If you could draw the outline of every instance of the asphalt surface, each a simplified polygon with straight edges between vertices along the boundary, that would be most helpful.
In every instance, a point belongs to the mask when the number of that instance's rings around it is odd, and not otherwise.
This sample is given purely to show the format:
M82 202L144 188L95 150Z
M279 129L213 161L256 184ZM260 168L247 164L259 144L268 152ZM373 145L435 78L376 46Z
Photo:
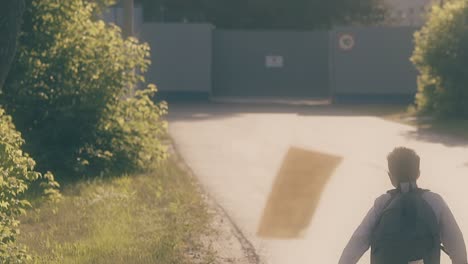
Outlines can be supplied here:
M391 188L386 172L386 155L396 146L402 145L413 148L421 155L421 178L418 184L442 195L450 206L467 238L468 236L468 190L468 143L447 137L426 133L409 126L328 106L308 106L260 105L209 103L171 104L169 118L169 128L177 149L210 195L221 205L246 238L252 244L263 263L279 264L292 263L337 263L341 252L354 230L378 196ZM359 263L369 263L368 252ZM441 263L450 263L445 255Z

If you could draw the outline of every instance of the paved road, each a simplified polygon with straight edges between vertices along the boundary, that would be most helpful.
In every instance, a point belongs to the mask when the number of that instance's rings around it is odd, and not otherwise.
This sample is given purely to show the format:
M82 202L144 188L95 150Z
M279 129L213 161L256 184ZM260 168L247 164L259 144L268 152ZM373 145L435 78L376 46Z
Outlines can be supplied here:
M171 134L179 151L207 190L227 212L246 237L253 245L264 263L278 264L295 263L337 263L340 253L350 236L377 196L391 188L386 172L386 155L394 146L403 145L416 149L422 158L420 186L430 189L443 195L455 214L462 229L468 238L468 202L466 189L468 185L468 143L423 133L412 127L383 120L375 117L356 114L326 106L317 107L223 104L173 104L169 117ZM313 216L296 236L267 238L257 235L264 216L267 205L273 203L273 211L292 214L279 197L298 196L293 192L272 195L272 190L295 186L278 179L292 148L341 158L339 165L330 171L331 175L323 185L317 206L313 208ZM359 263L369 263L367 254ZM317 162L311 153L311 164ZM284 221L279 224L277 220L275 225L285 225ZM298 210L309 210L312 208L298 208ZM445 257L442 263L449 263ZM297 188L303 188L295 182ZM274 224L275 220L269 219Z

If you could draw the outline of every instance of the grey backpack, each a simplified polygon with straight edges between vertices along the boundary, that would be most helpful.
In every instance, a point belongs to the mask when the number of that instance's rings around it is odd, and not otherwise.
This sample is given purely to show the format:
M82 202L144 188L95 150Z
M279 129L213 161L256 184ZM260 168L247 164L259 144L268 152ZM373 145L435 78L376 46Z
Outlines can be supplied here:
M380 218L373 231L371 238L371 264L407 264L412 261L424 260L424 264L440 264L440 243L439 228L436 216L431 207L423 198L422 194L428 190L417 189L411 189L408 193L403 193L398 190L389 191L391 198L385 206Z

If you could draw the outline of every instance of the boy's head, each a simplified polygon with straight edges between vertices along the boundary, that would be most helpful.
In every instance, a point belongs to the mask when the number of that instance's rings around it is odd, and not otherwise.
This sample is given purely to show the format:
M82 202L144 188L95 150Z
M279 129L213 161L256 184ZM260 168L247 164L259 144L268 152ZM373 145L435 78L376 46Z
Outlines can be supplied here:
M408 148L402 147L396 147L387 157L390 180L395 187L398 187L400 183L407 182L415 182L419 178L420 174L420 168L419 170L420 162L420 158L414 150Z

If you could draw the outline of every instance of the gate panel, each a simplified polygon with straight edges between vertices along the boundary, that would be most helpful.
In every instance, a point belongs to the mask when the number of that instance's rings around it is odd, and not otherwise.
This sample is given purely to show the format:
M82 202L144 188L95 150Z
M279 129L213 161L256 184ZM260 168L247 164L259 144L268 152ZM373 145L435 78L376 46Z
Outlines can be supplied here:
M416 91L416 82L417 72L410 60L414 48L413 39L413 35L417 28L409 27L400 27L386 28L352 28L336 30L333 34L332 53L333 69L331 77L333 81L332 88L334 95L345 97L350 95L355 97L372 95L379 96L383 98L388 95L397 96L399 95L411 97Z
M213 95L218 96L241 96L245 97L252 96L277 97L329 97L329 32L299 32L257 31L239 31L215 30L213 38Z

